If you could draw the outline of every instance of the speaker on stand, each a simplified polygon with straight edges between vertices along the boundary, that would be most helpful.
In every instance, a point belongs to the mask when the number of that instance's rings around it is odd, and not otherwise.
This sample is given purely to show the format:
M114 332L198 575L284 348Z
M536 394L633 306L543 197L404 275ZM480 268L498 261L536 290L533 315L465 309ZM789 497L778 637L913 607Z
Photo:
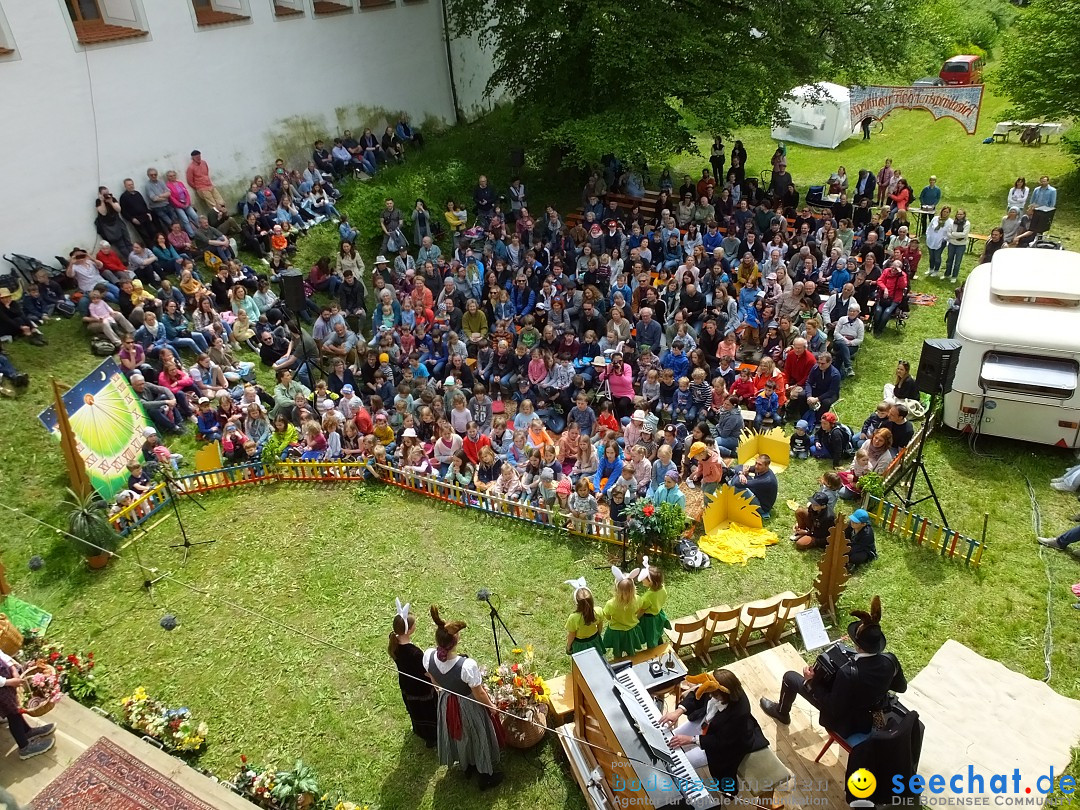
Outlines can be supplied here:
M291 314L297 317L303 311L306 299L303 276L298 273L294 275L284 275L280 277L282 297Z
M948 521L923 460L924 449L937 421L940 398L951 391L961 347L960 342L949 339L928 339L924 341L916 376L916 383L919 390L930 395L930 403L926 413L922 439L919 443L914 460L886 492L896 491L905 508L910 508L924 501L933 499L945 528L949 528ZM920 471L929 491L929 495L914 499L914 487Z

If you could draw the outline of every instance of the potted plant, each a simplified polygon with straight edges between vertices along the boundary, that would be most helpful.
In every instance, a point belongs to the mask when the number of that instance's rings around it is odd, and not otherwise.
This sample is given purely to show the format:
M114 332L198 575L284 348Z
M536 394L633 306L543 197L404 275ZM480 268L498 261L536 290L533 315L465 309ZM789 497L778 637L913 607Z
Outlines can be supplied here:
M319 787L317 777L313 769L304 764L302 760L297 760L292 770L278 772L271 793L273 800L285 810L306 810L312 806L319 795Z
M542 677L535 672L534 653L531 645L527 645L525 649L517 648L512 649L512 660L500 664L488 679L492 699L498 709L506 713L501 720L506 736L507 745L521 749L531 748L542 740L547 721L547 709L551 694L550 689Z
M68 488L69 498L63 502L69 509L67 520L69 534L77 540L86 557L89 567L96 569L104 568L119 545L121 537L110 521L107 512L107 503L92 490L83 496Z
M637 555L646 554L653 548L669 554L673 549L674 543L686 527L686 516L683 508L675 504L664 504L656 505L646 498L638 498L629 508L626 513L626 530L628 539L633 545Z

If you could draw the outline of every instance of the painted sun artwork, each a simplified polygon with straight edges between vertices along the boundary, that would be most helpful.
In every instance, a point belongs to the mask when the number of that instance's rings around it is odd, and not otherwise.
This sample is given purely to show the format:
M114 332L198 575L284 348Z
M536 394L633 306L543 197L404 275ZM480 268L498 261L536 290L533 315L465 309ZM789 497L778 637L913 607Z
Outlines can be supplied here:
M126 486L128 475L126 464L141 455L144 427L150 424L141 405L120 369L112 359L107 359L85 378L63 394L62 398L74 436L78 453L83 460L92 485L103 498L109 499ZM61 438L56 407L51 406L39 414L39 419L55 438Z

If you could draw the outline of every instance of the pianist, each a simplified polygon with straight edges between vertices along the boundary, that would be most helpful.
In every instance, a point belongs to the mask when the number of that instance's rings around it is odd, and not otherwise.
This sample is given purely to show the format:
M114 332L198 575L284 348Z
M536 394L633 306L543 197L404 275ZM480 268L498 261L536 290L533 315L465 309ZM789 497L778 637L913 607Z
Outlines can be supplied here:
M790 709L797 695L801 695L820 710L821 726L847 739L856 733L868 734L872 729L874 711L881 708L890 691L903 692L908 687L900 664L893 654L884 652L886 638L880 627L881 608L879 596L874 596L870 612L852 611L858 620L848 626L848 635L855 648L855 655L840 666L830 681L817 674L815 668L806 667L802 674L792 671L785 673L778 703L762 697L759 704L766 714L785 725L790 723Z
M669 744L674 748L683 748L690 765L699 770L707 764L711 780L704 783L724 794L738 794L740 777L754 794L766 795L789 777L788 771L769 748L768 742L751 712L750 704L737 676L723 668L685 679L697 688L691 689L676 708L661 717L661 724L675 730Z

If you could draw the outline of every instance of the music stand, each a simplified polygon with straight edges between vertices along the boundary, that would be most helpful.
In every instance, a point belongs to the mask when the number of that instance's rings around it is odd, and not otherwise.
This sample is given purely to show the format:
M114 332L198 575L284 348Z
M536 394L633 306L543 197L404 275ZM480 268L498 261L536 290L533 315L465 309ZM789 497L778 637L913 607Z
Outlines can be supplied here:
M497 663L501 664L501 653L497 628L496 621L516 647L517 643L509 629L503 620L496 606L491 600L492 592L485 588L477 592L477 600L486 602L490 608L489 615L491 623L491 627L496 653Z
M171 544L169 548L184 548L184 553L181 565L185 565L188 560L190 549L195 546L214 544L217 540L209 540L192 542L187 534L178 505L178 493L185 495L204 512L206 508L188 493L175 487L176 480L163 469L159 469L159 474L165 486L183 539L182 543Z

